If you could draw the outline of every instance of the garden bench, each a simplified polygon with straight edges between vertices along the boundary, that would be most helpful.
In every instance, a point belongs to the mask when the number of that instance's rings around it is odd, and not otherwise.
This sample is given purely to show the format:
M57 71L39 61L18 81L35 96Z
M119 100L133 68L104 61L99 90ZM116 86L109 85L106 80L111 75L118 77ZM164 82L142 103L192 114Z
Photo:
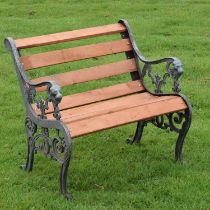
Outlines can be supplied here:
M175 153L176 160L181 160L182 145L191 123L191 107L188 101L184 95L180 94L179 78L183 71L182 64L178 58L170 57L152 61L146 60L139 51L134 40L131 30L126 20L120 20L118 23L114 24L59 33L28 38L19 39L5 38L5 45L10 52L14 62L20 85L26 110L25 123L28 147L27 163L23 167L26 171L31 171L33 166L34 154L37 150L41 150L46 156L56 160L61 163L60 180L60 188L62 193L67 199L71 198L67 190L67 172L72 150L72 139L80 136L130 123L137 122L137 126L133 138L126 140L130 144L139 142L141 138L144 126L148 123L151 123L157 127L179 133L176 144ZM26 71L34 69L87 59L98 60L100 56L106 57L107 55L125 53L125 59L103 64L74 71L62 72L57 72L52 75L45 75L35 79L31 79L27 76ZM130 75L130 81L122 82L104 87L64 96L61 95L60 88L66 86L97 80L118 75L125 74ZM33 54L22 55L23 49L39 47L42 50L44 45L61 46L58 44L84 39L91 41L93 37L112 37L113 33L115 35L119 34L118 40L108 41L62 49L46 51ZM161 76L154 72L153 68L159 66L158 64L164 64L165 73ZM170 77L172 84L171 94L163 92L166 82ZM145 78L150 79L153 89L149 88ZM39 97L40 93L46 95ZM44 48L48 50L51 48Z

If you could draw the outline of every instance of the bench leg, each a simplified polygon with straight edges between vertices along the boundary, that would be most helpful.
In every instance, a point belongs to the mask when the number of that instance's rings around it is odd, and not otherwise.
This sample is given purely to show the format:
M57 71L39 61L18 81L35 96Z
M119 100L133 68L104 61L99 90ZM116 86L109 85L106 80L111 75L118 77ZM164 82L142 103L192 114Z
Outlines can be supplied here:
M179 134L176 144L175 151L175 158L177 161L181 161L181 157L183 144L186 136L191 124L192 112L191 107L189 104L189 108L183 111L171 113L159 116L156 117L151 119L149 122L150 122L154 125L159 128L176 132Z
M64 162L61 167L60 174L60 188L61 192L67 200L72 200L72 196L68 193L67 186L67 178L68 170L70 159L70 158Z
M181 161L182 157L182 149L184 141L191 124L192 113L191 109L187 109L186 111L185 109L185 122L183 124L181 129L180 129L178 138L176 143L175 152L175 157L177 161Z
M38 131L37 133L37 126L34 122L33 123L29 117L26 117L25 123L26 131L28 142L28 147L27 160L26 165L21 166L21 168L27 171L32 171L34 159L34 153L38 151L39 150L46 156L58 161L61 165L60 176L59 182L60 180L60 190L66 199L71 200L72 200L72 198L67 189L67 178L68 170L72 152L72 144L71 137L68 131L65 127L54 129L56 135L50 137L50 133L48 128L41 128L39 133Z
M127 143L130 144L136 143L136 144L140 142L141 140L141 136L142 138L143 131L145 124L145 122L143 121L139 121L137 124L136 130L133 138L129 138L127 139Z
M71 201L72 200L72 196L68 193L67 178L68 174L68 170L71 158L72 152L72 143L70 135L68 132L64 133L64 137L62 138L59 137L59 131L58 134L58 139L61 143L60 148L62 148L62 152L64 155L64 157L60 159L59 156L59 147L56 146L56 144L55 142L54 156L62 165L61 164L60 175L60 190L62 194L63 194L66 199ZM58 145L60 143L57 141Z
M47 153L49 155L54 159L61 163L60 176L59 180L60 184L60 190L64 197L68 200L72 200L72 197L68 192L67 180L68 170L71 158L72 150L72 143L71 138L69 133L65 128L65 130L60 132L60 130L58 129L56 129L56 133L57 133L56 137L50 139L50 137L48 137L49 141L53 142L52 143L52 146Z
M28 147L27 160L26 165L23 165L22 168L23 169L29 172L32 171L33 167L34 157L34 144L32 140L31 142L31 138L28 138Z
M32 122L29 117L26 117L25 121L25 125L27 138L27 147L28 145L27 159L26 164L21 166L22 169L28 171L28 172L32 171L33 167L34 158L34 154L35 146L33 137L37 130L37 125Z

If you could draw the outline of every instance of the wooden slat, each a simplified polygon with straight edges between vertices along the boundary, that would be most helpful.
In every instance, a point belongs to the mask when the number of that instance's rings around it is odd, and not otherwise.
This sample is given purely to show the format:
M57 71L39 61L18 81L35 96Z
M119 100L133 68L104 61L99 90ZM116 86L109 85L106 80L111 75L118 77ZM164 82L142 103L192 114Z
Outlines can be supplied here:
M132 48L129 39L123 39L121 40L120 40L108 42L83 46L72 48L48 52L37 54L26 56L21 57L21 61L23 65L25 70L27 70L41 67L54 65L67 62L76 61L84 59L96 57L113 54L117 53L126 52L132 50Z
M89 81L96 80L121 74L131 72L137 71L137 68L134 59L129 59L127 60L121 61L113 63L87 68L86 68L79 70L53 75L42 77L32 80L33 82L37 83L47 81L52 81L56 82L59 86L63 87L64 86L76 84ZM46 90L46 87L36 89L40 92Z
M80 120L86 118L90 118L94 116L101 115L107 113L118 111L129 107L130 106L132 107L147 102L150 98L151 100L151 95L145 92L141 93L136 93L129 95L125 95L125 96L98 102L80 106L78 107L68 109L61 111L62 116L61 120L65 122L66 123L72 122L76 120ZM48 119L53 119L53 113L49 113L51 114L48 114ZM155 100L157 99L152 99Z
M98 36L111 34L123 32L127 29L122 24L116 23L118 24L113 24L102 26L95 27L82 29L78 30L63 32L52 34L39 36L27 38L19 39L15 40L16 44L16 47L19 49L41 46L63 42L71 41Z
M154 96L148 93L149 92L145 92L143 93L138 93L126 96L108 100L79 107L73 108L74 109L69 109L62 111L62 118L60 119L66 123L68 123L84 119L92 118L93 117L106 114L128 109L134 107L138 106L142 106L146 104L155 103L159 101L167 100L173 98L173 96L159 97ZM53 117L52 115L51 118Z
M82 93L75 94L66 96L63 97L61 102L59 105L60 110L68 109L71 108L88 104L113 98L131 94L137 92L144 91L144 89L139 80L135 81L133 81L126 83L119 84L111 86L84 92ZM50 114L53 110L53 108L51 104L49 104L49 110L45 111ZM38 110L37 110L34 105L34 108L37 114L39 114Z
M101 130L103 130L114 127L134 122L141 120L148 119L152 117L168 113L182 110L186 109L186 105L182 98L177 96L173 96L175 97L165 100L163 100L156 102L145 104L141 106L138 106L111 113L108 113L86 119L81 120L72 122L68 124L67 125L70 131L72 137L76 137L80 136Z

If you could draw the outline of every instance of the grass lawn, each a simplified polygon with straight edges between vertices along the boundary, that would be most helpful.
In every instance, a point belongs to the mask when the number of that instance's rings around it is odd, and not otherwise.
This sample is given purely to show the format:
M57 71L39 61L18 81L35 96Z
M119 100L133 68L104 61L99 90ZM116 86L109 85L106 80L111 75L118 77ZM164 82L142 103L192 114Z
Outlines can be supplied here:
M0 0L0 88L1 92L0 103L0 210L29 209L76 209L80 210L129 209L210 209L210 4L209 0L177 0L169 1L142 0L136 1L122 0L108 1L86 0L30 0ZM10 57L3 44L3 39L7 36L18 38L51 33L107 24L116 23L121 17L128 20L139 48L146 58L153 59L168 56L175 56L180 58L184 64L185 71L181 79L182 92L189 98L193 108L193 121L185 142L183 150L183 164L174 163L174 151L177 134L161 130L149 125L145 129L141 144L136 146L127 145L124 140L135 132L135 124L121 127L78 138L73 143L73 157L68 175L69 183L69 191L73 194L74 200L71 204L62 198L58 189L59 164L38 154L35 157L34 169L32 173L27 173L19 169L19 165L25 163L26 155L26 140L24 126L24 109L16 74ZM105 79L100 85L117 83L117 79ZM64 64L65 69L76 69L78 64ZM97 82L91 82L89 88L95 88L100 84ZM76 86L73 91L81 91L82 86ZM92 65L94 61L86 61L85 65ZM72 90L64 87L64 93ZM41 70L36 74L42 74Z

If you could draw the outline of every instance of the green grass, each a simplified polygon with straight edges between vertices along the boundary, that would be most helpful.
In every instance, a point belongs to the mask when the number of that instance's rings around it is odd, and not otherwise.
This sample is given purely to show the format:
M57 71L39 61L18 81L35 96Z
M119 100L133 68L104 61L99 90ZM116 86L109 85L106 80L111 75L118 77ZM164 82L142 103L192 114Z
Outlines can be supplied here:
M0 87L1 91L0 108L0 130L1 134L0 147L0 210L19 209L76 209L81 210L126 209L210 209L210 65L210 5L209 0L146 1L110 0L104 1L48 0L21 0L17 1L7 0L0 0ZM24 109L17 79L11 59L3 44L3 40L7 35L15 38L33 36L118 22L121 17L129 21L137 43L144 56L151 59L170 55L179 57L183 61L185 68L185 72L181 79L182 91L189 99L193 107L193 121L185 142L183 152L183 164L174 163L174 148L177 135L157 129L150 125L145 129L142 142L139 146L130 146L125 144L125 139L134 132L135 125L129 125L105 131L79 138L74 141L73 157L68 175L70 192L74 195L74 202L70 203L63 199L58 190L59 165L54 161L49 160L38 154L35 158L34 170L29 174L19 169L19 165L25 163L26 153L26 140L24 128ZM66 64L63 71L76 68L78 64ZM116 79L105 80L101 85L117 83ZM100 83L91 83L90 88L96 87ZM84 65L92 65L95 61L87 61ZM77 86L74 91L81 91L82 86ZM98 59L99 64L104 60Z

